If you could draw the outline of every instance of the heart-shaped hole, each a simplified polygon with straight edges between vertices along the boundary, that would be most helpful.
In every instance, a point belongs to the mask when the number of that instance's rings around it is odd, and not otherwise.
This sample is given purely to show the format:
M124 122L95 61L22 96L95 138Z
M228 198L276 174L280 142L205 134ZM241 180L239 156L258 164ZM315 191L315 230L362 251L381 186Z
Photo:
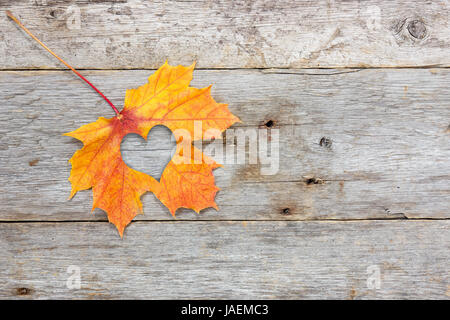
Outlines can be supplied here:
M138 171L148 174L159 181L163 171L173 156L176 150L176 141L170 129L164 126L160 125L152 128L149 133L146 141L139 134L129 134L125 136L121 143L121 152L122 158L126 165Z

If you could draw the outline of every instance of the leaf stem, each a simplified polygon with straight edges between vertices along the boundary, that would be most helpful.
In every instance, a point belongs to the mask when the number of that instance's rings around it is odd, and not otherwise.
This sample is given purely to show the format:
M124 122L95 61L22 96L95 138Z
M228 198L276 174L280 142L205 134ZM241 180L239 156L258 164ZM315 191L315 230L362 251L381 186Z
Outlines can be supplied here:
M6 14L20 27L31 37L37 42L45 49L62 63L72 71L79 77L83 80L90 86L109 104L116 114L118 117L119 115L119 111L109 99L90 82L76 70L62 59L59 57L52 51L43 43L28 30L9 10L6 10Z

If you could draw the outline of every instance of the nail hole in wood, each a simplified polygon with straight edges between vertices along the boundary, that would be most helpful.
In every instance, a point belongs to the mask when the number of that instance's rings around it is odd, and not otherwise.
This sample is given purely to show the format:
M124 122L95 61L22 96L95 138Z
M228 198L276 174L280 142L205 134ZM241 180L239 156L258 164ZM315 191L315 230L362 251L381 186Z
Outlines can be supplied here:
M28 295L32 293L32 289L24 287L19 287L21 288L17 288L16 291L17 295L22 295L20 296L27 295Z
M273 127L274 123L274 121L272 120L270 120L266 122L265 125L265 126L269 128Z
M326 137L322 137L319 142L320 146L326 147L327 148L331 148L332 144L332 140L331 139Z
M306 177L305 180L306 185L321 184L325 183L324 182L322 179L313 177Z
M39 161L39 159L36 159L29 161L29 166L35 166Z

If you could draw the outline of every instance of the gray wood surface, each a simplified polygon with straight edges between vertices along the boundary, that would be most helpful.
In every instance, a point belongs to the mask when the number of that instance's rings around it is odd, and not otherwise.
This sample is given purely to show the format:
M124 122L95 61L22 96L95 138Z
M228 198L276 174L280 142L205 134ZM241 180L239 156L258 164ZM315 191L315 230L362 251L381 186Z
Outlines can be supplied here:
M280 136L279 171L274 175L261 175L262 164L227 164L214 172L221 190L216 198L221 211L205 210L200 216L189 210L180 210L179 219L270 219L324 219L413 218L448 218L450 203L449 165L450 149L448 128L450 115L450 73L447 69L431 70L363 70L358 72L309 70L307 74L300 72L240 70L228 71L195 71L193 84L200 87L214 82L213 94L220 102L229 102L231 111L242 119L244 129L256 129L271 119ZM37 72L0 72L0 98L5 104L0 119L3 124L0 130L1 151L0 186L0 219L5 220L82 220L107 219L101 211L91 214L91 191L79 192L73 200L66 201L70 191L68 158L82 145L79 141L61 135L103 115L112 116L112 110L89 88L68 72L55 71ZM170 158L170 137L164 129L154 129L147 146L142 139L133 137L122 145L126 161L139 170L147 168L156 173ZM144 83L151 71L84 72L94 82L107 89L106 93L120 106L126 88L132 88ZM137 219L172 220L172 216L151 193L143 197L145 215ZM331 139L331 146L319 145L323 136ZM323 183L307 183L311 177L321 179ZM151 147L154 140L160 143L159 147ZM289 214L282 213L288 207Z
M165 298L236 298L449 299L450 127L450 45L449 20L450 1L136 1L0 0L0 193L0 298L17 299L81 298L86 299ZM264 129L269 122L279 132L280 146L279 170L275 175L262 175L263 164L228 164L215 171L216 183L221 189L216 198L220 210L206 209L198 215L191 210L179 210L175 221L166 208L150 193L143 196L144 213L126 229L123 241L100 209L91 213L92 191L80 191L72 201L67 200L70 190L68 160L82 143L61 134L102 117L111 117L115 114L99 96L47 54L1 13L9 9L48 45L82 72L118 106L122 105L126 89L140 86L167 58L171 64L197 64L192 85L202 87L213 84L212 94L217 101L225 103L243 122L232 127L248 130ZM151 130L148 143L135 136L128 136L122 144L122 156L130 166L158 177L171 155L171 133L161 126ZM80 268L81 289L67 288L70 267ZM370 285L374 270L380 273L379 289ZM232 146L235 140L225 138Z
M448 262L449 258L449 221L397 221L349 222L278 222L270 221L248 222L209 222L193 221L171 222L133 222L122 241L116 234L114 226L106 223L26 223L0 224L0 249L2 253L2 263L10 268L0 268L1 296L13 298L68 298L100 299L147 298L284 298L288 299L317 298L357 299L370 298L435 298L448 299L450 294ZM67 289L67 279L73 274L66 272L71 265L80 269L81 289ZM379 271L380 278L379 289L374 289L370 277L374 275L373 270Z
M46 43L76 68L114 69L157 68L167 59L172 63L190 64L196 59L199 68L214 68L371 67L426 66L432 65L449 66L450 30L450 1L333 1L254 0L242 1L110 1L32 0L10 1L0 1L0 12L8 9L21 18L26 25ZM5 15L0 15L0 28L2 32L0 46L0 68L61 68L60 64L20 31Z

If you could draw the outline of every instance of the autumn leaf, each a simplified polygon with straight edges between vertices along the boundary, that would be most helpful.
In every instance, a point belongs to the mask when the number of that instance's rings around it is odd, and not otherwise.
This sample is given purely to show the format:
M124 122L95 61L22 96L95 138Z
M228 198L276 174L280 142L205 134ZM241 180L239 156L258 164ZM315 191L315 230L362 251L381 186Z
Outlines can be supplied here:
M115 117L110 119L100 118L95 122L85 125L74 131L66 134L83 142L83 148L77 151L70 160L72 168L69 180L72 185L71 198L77 191L93 188L93 209L100 208L107 212L109 221L115 224L121 236L125 228L136 215L142 212L141 195L148 191L153 192L174 216L177 209L183 207L192 209L198 212L205 208L212 207L218 209L214 199L218 189L215 185L212 171L220 165L202 154L200 161L196 161L194 155L200 152L191 146L187 156L186 149L181 147L181 136L177 133L182 129L189 133L192 141L204 138L207 131L215 128L220 133L239 120L228 109L227 105L218 103L211 97L210 87L200 89L189 87L194 67L172 66L166 63L149 78L148 83L136 89L127 90L123 110ZM137 133L145 139L153 126L164 125L171 129L178 143L177 151L163 172L159 182L150 176L129 168L122 160L120 150L121 141L128 133ZM196 131L199 121L201 129Z
M139 198L147 191L153 192L174 216L177 209L183 207L192 209L198 212L205 208L212 207L218 209L214 199L218 189L215 185L212 171L220 165L213 160L205 156L198 150L192 146L192 142L199 139L220 138L220 133L236 122L240 120L229 111L226 104L217 103L211 96L210 87L201 89L189 87L194 68L194 64L189 67L179 66L170 66L167 62L148 78L148 83L136 89L127 89L123 111L119 112L112 102L81 74L52 51L26 28L10 11L6 11L7 16L12 20L45 49L90 86L110 105L117 115L109 119L101 117L95 122L85 125L74 131L66 134L83 142L83 148L77 151L70 160L72 167L69 179L72 185L71 198L80 190L93 189L93 209L100 208L107 212L108 218L117 228L121 237L125 228L138 213L142 213L142 204ZM121 140L128 134L136 133L146 139L149 131L156 125L164 125L171 129L177 141L177 151L164 170L159 182L152 177L128 167L122 159L120 149Z

